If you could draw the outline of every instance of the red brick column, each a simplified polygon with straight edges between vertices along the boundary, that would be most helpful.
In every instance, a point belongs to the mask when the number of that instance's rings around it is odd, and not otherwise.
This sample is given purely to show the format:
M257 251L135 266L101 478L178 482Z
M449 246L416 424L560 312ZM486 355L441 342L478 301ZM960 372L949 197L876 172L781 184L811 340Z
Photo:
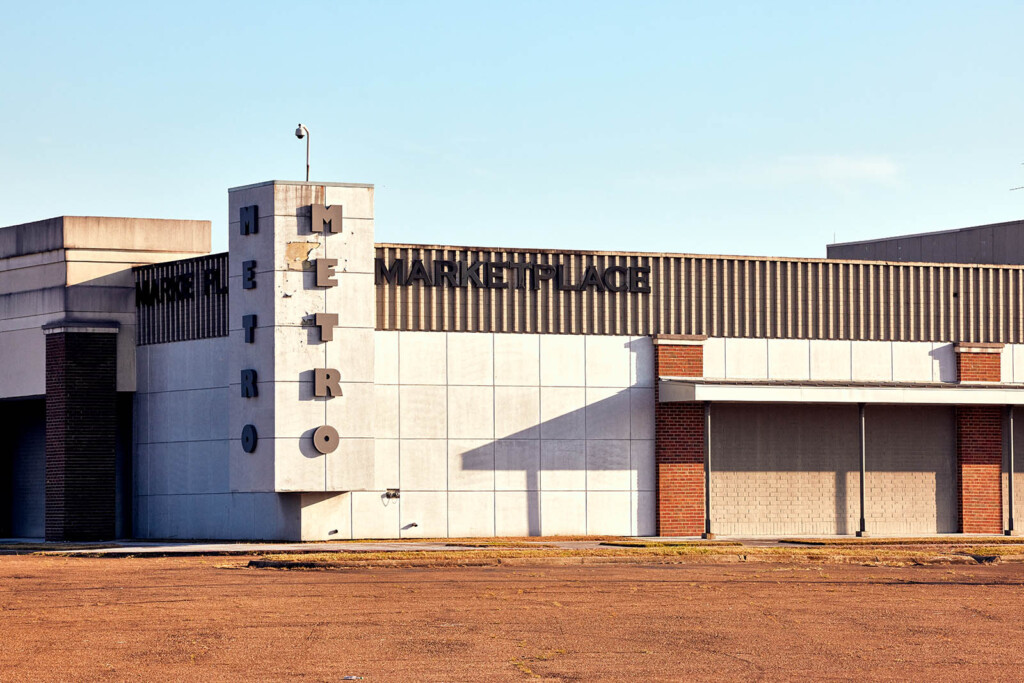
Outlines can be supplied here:
M1002 408L997 406L962 406L957 409L957 453L959 524L962 533L1002 533L1002 462L1003 458L1002 427ZM957 343L954 348L957 359L957 378L959 382L1001 382L1001 352L1004 345L996 343Z
M1004 344L994 343L959 343L954 346L957 359L957 377L959 382L1001 382L1001 352Z
M46 353L46 464L45 540L105 540L115 538L115 450L117 430L116 405L116 325L97 323L76 323L62 322L44 326Z
M959 523L961 533L986 533L1001 534L1003 530L1002 503L1002 409L998 406L962 406L957 409L957 443Z
M655 448L658 488L658 534L662 536L700 536L705 530L704 426L703 407L700 403L661 403L658 399L658 390L656 382L655 432ZM662 337L655 338L656 377L703 377L703 338Z

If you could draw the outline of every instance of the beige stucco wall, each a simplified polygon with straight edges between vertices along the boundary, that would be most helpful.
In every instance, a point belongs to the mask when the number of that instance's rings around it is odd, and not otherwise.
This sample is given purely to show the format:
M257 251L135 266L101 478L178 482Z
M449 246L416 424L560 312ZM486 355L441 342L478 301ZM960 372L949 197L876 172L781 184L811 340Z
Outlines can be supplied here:
M869 406L866 411L866 447L867 457L866 494L866 522L869 533L877 535L909 535L935 533L955 533L958 528L956 480L956 449L955 408L939 406Z
M1013 509L1014 513L1015 530L1019 533L1024 529L1024 411L1019 407L1015 409L1014 422L1014 501ZM1009 515L1009 489L1008 485L1009 459L1009 448L1008 431L1004 421L1004 460L1002 481L1004 530L1006 529Z
M859 468L858 411L857 406L715 405L712 414L711 519L714 532L726 535L849 534L859 529ZM868 533L906 535L956 531L955 448L953 409L944 407L869 406L866 412L866 520Z
M857 408L844 406L815 406L715 405L712 412L711 516L713 532L726 535L810 534L853 533L857 524L858 479Z

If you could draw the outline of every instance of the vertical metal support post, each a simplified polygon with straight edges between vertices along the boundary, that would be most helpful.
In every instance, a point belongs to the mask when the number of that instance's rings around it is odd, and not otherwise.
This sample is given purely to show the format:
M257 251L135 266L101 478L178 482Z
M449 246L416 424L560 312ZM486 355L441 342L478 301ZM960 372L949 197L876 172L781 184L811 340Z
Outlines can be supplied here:
M866 536L865 506L866 460L866 441L865 418L865 403L858 404L859 414L859 443L860 451L859 492L860 503L859 526L856 536L861 537Z
M713 539L714 535L711 529L711 513L710 504L711 496L710 487L711 465L711 403L706 400L703 404L704 430L704 467L705 489L704 493L705 499L705 530L701 538L709 539Z
M1014 405L1008 407L1008 474L1007 478L1008 482L1008 522L1007 527L1004 532L1006 536L1016 536L1014 518L1014 478L1015 462L1014 421Z

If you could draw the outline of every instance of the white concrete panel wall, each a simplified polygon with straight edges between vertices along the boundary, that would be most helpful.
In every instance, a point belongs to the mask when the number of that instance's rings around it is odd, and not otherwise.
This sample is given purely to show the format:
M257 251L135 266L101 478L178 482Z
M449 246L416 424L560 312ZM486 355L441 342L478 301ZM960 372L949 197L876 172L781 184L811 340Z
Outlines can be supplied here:
M299 521L297 501L273 494L231 492L228 455L228 337L193 341L137 347L137 391L135 395L134 521L135 535L142 538L236 539L295 538Z
M135 395L134 534L140 538L282 540L348 538L351 533L351 499L348 493L298 494L241 490L230 464L229 414L226 408L240 387L231 385L229 356L235 348L228 337L195 341L138 347L138 390ZM252 481L251 475L244 476L241 487Z
M581 534L648 535L655 532L653 348L649 337L379 332L375 334L375 375L376 491L350 493L352 537L401 537ZM401 489L400 500L389 500L383 495L387 488Z
M956 360L952 343L912 342L887 342L726 338L709 338L704 345L704 377L715 379L808 381L905 382L956 382ZM1006 345L1002 357L1003 381L1024 382L1024 345Z

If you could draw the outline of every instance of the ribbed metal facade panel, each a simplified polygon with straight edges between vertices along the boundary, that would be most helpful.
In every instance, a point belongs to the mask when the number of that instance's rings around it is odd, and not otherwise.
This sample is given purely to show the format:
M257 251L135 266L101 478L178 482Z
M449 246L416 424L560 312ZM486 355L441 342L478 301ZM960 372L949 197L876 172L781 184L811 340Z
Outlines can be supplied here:
M559 291L548 282L540 290L426 286L420 282L406 287L393 283L377 284L377 328L381 330L633 335L694 334L710 336L905 341L1024 342L1024 268L1017 266L867 262L717 256L515 250L485 250L455 247L379 244L376 255L390 265L393 259L421 259L431 273L433 260L508 261L565 265L572 281L578 281L586 266L650 266L651 293Z
M228 253L218 253L195 258L137 267L133 269L136 286L137 344L143 345L228 336ZM170 278L191 278L193 296L183 298L171 297L163 298L159 293L162 283ZM156 287L158 301L146 304L144 292L150 287Z

